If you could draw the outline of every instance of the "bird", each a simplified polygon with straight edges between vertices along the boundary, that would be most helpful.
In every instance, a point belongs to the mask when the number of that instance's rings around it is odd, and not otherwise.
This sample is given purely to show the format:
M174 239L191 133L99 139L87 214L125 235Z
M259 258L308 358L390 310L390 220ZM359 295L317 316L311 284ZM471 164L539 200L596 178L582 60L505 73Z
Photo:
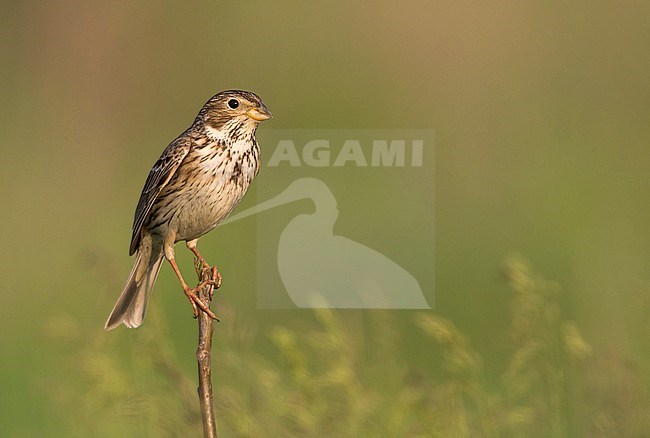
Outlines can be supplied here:
M256 93L240 90L226 90L218 93L209 99L200 110L191 126L168 145L149 173L135 211L129 255L135 254L134 264L123 290L105 324L105 330L111 330L122 324L129 328L139 327L143 322L148 301L164 259L169 262L193 308L195 318L201 310L216 320L215 314L198 298L197 292L205 282L192 289L186 283L175 261L174 244L183 240L203 267L210 267L197 249L198 239L213 229L226 219L245 194L260 169L260 149L255 136L258 125L273 115ZM213 276L208 282L217 287L216 268L212 268Z

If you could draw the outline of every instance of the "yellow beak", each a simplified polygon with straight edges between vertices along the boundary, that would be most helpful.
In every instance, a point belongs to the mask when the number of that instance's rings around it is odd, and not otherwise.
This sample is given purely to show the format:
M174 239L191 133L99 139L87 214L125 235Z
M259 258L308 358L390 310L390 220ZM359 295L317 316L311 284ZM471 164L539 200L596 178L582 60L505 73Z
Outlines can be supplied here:
M273 117L268 108L262 104L262 106L256 108L252 108L247 111L246 114L248 117L256 121L261 121L266 120Z

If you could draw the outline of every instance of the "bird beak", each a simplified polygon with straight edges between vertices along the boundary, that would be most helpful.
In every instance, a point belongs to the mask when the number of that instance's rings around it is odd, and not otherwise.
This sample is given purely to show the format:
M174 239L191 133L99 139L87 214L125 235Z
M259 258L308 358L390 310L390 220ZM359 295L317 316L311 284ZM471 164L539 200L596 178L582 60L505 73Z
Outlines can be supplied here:
M263 103L260 107L252 108L245 113L250 118L256 121L262 121L273 117L270 111Z

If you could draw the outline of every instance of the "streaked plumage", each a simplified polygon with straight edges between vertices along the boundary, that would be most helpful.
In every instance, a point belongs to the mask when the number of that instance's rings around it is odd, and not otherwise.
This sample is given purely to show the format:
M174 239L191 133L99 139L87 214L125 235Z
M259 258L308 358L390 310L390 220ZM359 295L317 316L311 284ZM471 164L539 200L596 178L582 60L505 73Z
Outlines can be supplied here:
M107 331L123 323L128 327L138 327L143 321L149 296L164 258L170 261L190 301L192 297L174 261L174 243L185 240L189 248L202 260L195 246L198 238L218 226L238 204L259 170L259 148L254 134L260 121L270 118L271 113L258 96L251 92L231 90L216 94L204 105L191 127L169 144L151 170L147 179L135 212L130 254L137 253L135 263L124 289L105 325Z

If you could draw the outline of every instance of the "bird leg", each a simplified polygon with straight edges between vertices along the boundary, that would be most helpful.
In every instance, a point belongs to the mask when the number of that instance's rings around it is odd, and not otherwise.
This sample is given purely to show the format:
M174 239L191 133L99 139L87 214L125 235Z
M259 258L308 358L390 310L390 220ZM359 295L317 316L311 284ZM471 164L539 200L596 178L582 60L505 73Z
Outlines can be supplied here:
M193 289L186 284L174 259L170 257L169 261L174 271L180 282L185 294L191 303L193 310L194 318L197 318L199 314L199 308L213 319L219 321L216 316L209 308L198 296L198 291L207 285L210 285L210 296L212 296L214 287L216 286L218 278L216 268L213 267L211 279L202 281Z
M195 261L195 268L199 276L203 278L203 272L207 270L212 271L212 277L214 277L212 280L214 288L210 289L210 296L211 300L215 289L220 289L222 281L222 277L218 270L216 266L210 266L205 259L200 253L196 245L198 241L194 240L190 241L186 242L187 247L192 251L196 258Z
M210 266L205 259L200 253L194 243L192 246L190 243L187 243L187 247L192 251L196 258L195 265L196 269L197 267L197 272L201 267L203 271L204 270L210 269Z

